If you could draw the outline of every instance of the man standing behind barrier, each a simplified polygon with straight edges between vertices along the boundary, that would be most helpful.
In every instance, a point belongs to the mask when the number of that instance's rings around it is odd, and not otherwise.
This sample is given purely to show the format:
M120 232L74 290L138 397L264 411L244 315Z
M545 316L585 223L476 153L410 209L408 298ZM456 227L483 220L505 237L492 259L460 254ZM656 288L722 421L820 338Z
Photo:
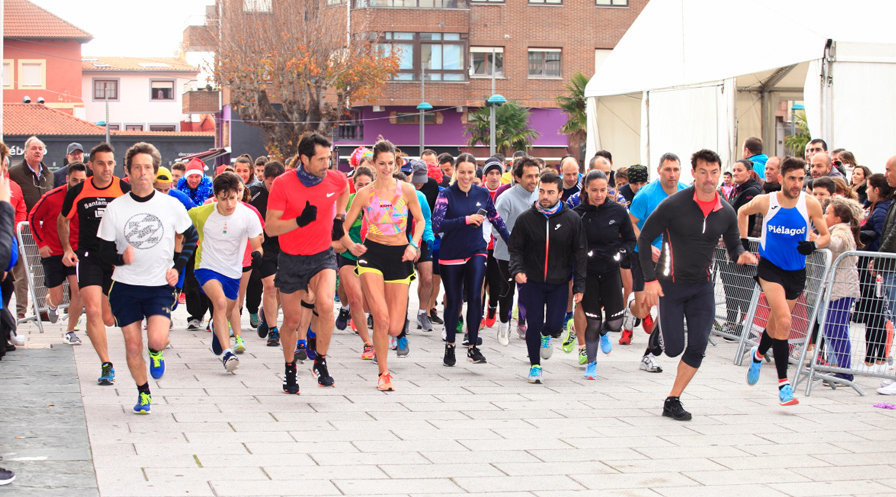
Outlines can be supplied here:
M787 376L790 352L788 340L791 328L791 312L804 288L806 279L805 260L815 249L827 247L830 237L819 202L813 197L801 191L806 172L806 163L800 159L791 157L784 160L781 166L781 191L756 197L738 210L738 226L742 236L748 233L749 216L760 213L763 217L759 249L760 260L757 269L757 280L769 303L770 313L767 326L762 335L758 346L751 349L751 361L747 375L747 384L752 385L757 383L763 358L770 348L773 350L779 382L779 399L782 406L798 404ZM819 237L813 242L809 240L810 224L818 231ZM747 238L742 238L743 246L747 248Z
M896 202L894 200L887 212L881 232L879 252L896 253L896 207ZM889 309L896 309L896 274L893 270L893 260L888 261L878 261L875 269L881 272L884 282ZM888 186L896 188L896 156L892 156L887 161L885 167L885 176ZM889 395L896 395L896 382L877 389L878 394Z
M737 218L733 209L716 192L721 174L721 160L715 152L705 149L694 153L691 158L694 185L670 196L645 220L638 239L638 256L644 279L644 303L649 306L659 304L658 326L654 333L660 333L666 354L672 358L683 353L672 389L665 401L662 415L681 421L691 420L691 414L683 408L679 398L702 363L713 322L715 305L713 282L710 277L710 267L714 250L722 235L730 258L740 264L752 264L757 261L752 254L744 251L738 239ZM655 270L652 259L651 243L664 232L664 246ZM683 326L686 319L687 331Z

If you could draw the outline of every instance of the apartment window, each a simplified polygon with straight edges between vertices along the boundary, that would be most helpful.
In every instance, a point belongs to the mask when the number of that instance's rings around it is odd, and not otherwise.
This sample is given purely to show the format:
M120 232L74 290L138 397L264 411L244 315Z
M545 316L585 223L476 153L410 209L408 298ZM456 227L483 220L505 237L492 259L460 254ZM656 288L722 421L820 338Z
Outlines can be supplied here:
M533 4L562 4L562 0L528 0L528 3Z
M144 129L143 125L141 124L126 124L125 126L125 130L128 131L143 131Z
M94 95L93 100L119 100L119 94L118 90L119 80L102 80L94 79L93 84L94 89L93 91Z
M425 8L448 9L464 9L469 8L468 0L359 0L358 7L369 7L406 8ZM328 2L333 2L339 0L328 0Z
M471 2L478 3L504 3L504 0L470 0Z
M419 125L419 112L415 111L411 111L407 112L390 112L389 119L390 124L411 125ZM425 124L433 124L438 125L444 123L444 115L440 112L425 112L423 115Z
M385 32L380 47L384 54L391 52L399 54L400 60L399 71L394 80L419 80L422 71L428 81L464 81L466 77L465 70L465 51L466 41L461 39L460 33L425 33Z
M171 132L176 131L176 125L150 125L149 127L149 131L162 131Z
M151 81L151 100L174 100L174 81Z
M529 49L528 56L528 74L530 78L557 78L561 77L561 49Z
M470 47L472 63L471 70L471 76L476 77L491 77L494 68L494 77L504 77L503 64L503 47Z
M27 88L41 89L45 88L46 60L19 60L18 68L19 78L18 85L20 89L29 89Z
M2 76L3 88L7 89L11 89L15 87L14 80L14 64L13 60L3 60L3 69Z
M595 5L600 6L613 6L628 7L628 0L595 0Z
M249 13L272 13L272 0L243 0L243 11Z

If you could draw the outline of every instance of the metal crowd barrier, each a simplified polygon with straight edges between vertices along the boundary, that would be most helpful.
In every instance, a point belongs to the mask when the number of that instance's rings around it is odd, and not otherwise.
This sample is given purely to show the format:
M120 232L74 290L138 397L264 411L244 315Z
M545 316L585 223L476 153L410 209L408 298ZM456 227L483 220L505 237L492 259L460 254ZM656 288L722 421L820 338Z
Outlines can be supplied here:
M44 271L38 249L27 221L18 223L16 231L20 252L25 258L25 266L31 302L30 310L34 313L16 321L20 324L24 322L34 321L37 325L39 332L43 333L42 321L40 317L42 313L47 312L46 299L49 290L44 286ZM64 302L58 307L59 311L68 307L69 295L67 278L63 284Z
M842 254L833 263L825 281L823 300L826 310L819 314L819 331L816 346L809 358L806 395L810 395L813 386L822 381L832 388L842 385L851 387L862 396L864 392L854 381L856 376L896 379L896 374L888 371L893 359L891 354L893 337L893 309L888 303L896 300L896 254L859 251L849 251ZM869 268L870 263L878 272Z
M712 273L715 297L715 318L711 335L720 337L729 341L739 341L746 323L751 321L750 317L754 309L758 295L754 278L756 271L756 265L741 266L729 260L724 243L715 248L713 256ZM758 247L758 239L750 239L750 250L755 254Z

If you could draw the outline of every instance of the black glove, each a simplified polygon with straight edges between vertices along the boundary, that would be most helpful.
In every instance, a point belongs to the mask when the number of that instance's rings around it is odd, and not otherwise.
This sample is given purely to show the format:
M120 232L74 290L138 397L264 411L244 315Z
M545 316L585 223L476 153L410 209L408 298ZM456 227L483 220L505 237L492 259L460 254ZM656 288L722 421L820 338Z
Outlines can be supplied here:
M332 229L332 241L337 241L344 237L345 233L343 224L345 219L337 216L334 220L334 223Z
M750 251L750 243L748 238L740 238L741 244L744 250L748 252Z
M816 250L816 244L812 241L802 240L798 242L797 251L802 255L807 256Z
M251 253L251 266L253 270L257 270L260 266L262 260L262 256L261 252L256 250Z
M306 205L300 216L295 219L296 223L299 227L303 227L311 223L316 219L317 211L317 207L310 204L310 201L306 201Z

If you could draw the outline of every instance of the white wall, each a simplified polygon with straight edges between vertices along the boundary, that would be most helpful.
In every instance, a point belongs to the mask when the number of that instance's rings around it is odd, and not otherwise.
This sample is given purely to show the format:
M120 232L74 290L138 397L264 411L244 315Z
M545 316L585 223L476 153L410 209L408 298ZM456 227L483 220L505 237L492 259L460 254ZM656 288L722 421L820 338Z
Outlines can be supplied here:
M93 83L95 79L112 80L119 80L119 100L109 100L109 124L120 124L120 129L125 130L125 125L142 124L145 130L149 130L149 125L176 125L176 130L180 130L179 122L184 118L182 111L182 94L187 83L194 79L196 75L186 75L182 73L116 72L98 72L84 71L82 78L82 93L85 106L85 119L94 123L106 120L106 108L104 100L94 100ZM151 100L150 84L155 80L163 80L174 81L174 100Z

